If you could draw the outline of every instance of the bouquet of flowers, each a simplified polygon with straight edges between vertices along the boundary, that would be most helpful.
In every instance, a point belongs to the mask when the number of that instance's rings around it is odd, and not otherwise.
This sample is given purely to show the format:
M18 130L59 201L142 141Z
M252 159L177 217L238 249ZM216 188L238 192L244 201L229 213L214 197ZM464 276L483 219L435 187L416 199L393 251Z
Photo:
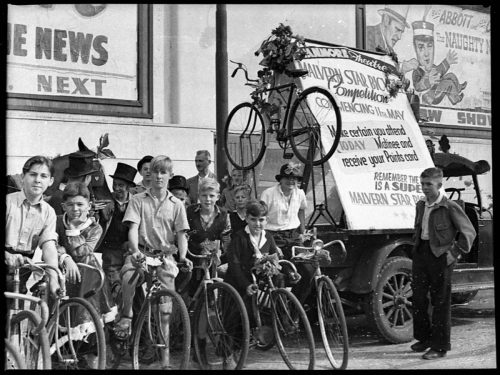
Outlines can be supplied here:
M272 254L270 255L265 255L259 259L257 261L254 267L253 267L256 271L256 275L269 276L273 276L279 274L281 267L278 263L279 259L277 254Z
M271 35L267 39L263 41L260 47L255 53L257 57L261 52L264 58L259 64L278 73L281 73L285 71L287 65L291 63L295 60L302 60L306 55L304 38L293 34L290 26L286 26L281 23L277 28L272 30ZM268 74L265 70L261 75L262 77Z

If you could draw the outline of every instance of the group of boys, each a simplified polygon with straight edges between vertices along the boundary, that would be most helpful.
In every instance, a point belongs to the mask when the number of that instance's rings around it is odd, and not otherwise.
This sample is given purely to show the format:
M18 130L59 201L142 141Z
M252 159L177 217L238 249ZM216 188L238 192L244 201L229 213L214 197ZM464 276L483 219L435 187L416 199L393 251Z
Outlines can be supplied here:
M131 330L132 302L136 286L132 276L146 254L154 256L161 250L164 260L158 271L158 278L165 288L174 288L174 281L178 272L177 263L185 263L189 269L193 265L187 257L188 241L186 234L190 229L186 207L190 200L192 208L199 200L197 187L206 180L213 180L214 194L219 198L219 185L209 173L210 158L206 151L199 151L196 156L198 175L188 180L181 176L173 176L172 160L164 155L142 157L136 168L119 162L113 177L113 203L99 207L100 213L109 223L97 251L102 253L103 268L111 286L116 303L121 305L120 320L115 324L118 335L128 336ZM306 198L303 190L297 187L301 179L300 166L290 163L282 166L276 178L278 184L265 190L260 200L247 203L246 226L238 232L229 246L227 281L235 285L242 295L251 296L256 291L248 274L250 265L265 252L280 252L279 246L285 250L285 257L291 257L287 250L291 245L302 243L304 239ZM54 182L54 170L51 160L40 155L29 159L23 167L21 191L6 196L5 261L8 268L8 288L15 268L19 268L28 258L32 258L36 248L41 247L43 261L54 266L58 265L56 222L56 211L61 202L57 196L47 204L42 193ZM428 337L438 324L433 321L432 325L419 315L423 308L417 309L415 337L421 341L411 349L419 351L430 347L433 351L426 357L439 357L449 349L449 308L444 310L441 321L447 327L436 345ZM444 250L450 260L441 265L447 269L459 253L467 252L475 234L464 214L451 204L461 220L451 220L450 225L454 227L448 236L452 241L456 232L462 233L466 241L448 251L441 245L439 256ZM96 171L92 167L92 156L81 152L70 154L70 167L65 171L69 183L74 180L88 184L90 175ZM434 251L432 226L437 224L429 221L429 210L426 204L422 226L420 218L415 227L423 226L422 241L417 241L415 257L423 243ZM294 290L303 303L311 288L312 273L310 269L299 270L302 277ZM442 175L433 170L432 176L422 175L424 190L428 200L447 200L434 189L427 195L428 178L440 189ZM55 294L59 287L57 277L49 270L51 293ZM26 293L25 285L30 272L21 269L21 292ZM415 278L419 280L426 271L425 264L418 262ZM447 291L445 300L449 299L449 276L444 282ZM138 170L143 179L137 184L133 183ZM203 211L205 198L196 212ZM418 205L417 218L423 217ZM433 318L442 316L435 310ZM204 229L212 224L201 223ZM426 288L419 283L417 289ZM227 234L226 226L222 231Z

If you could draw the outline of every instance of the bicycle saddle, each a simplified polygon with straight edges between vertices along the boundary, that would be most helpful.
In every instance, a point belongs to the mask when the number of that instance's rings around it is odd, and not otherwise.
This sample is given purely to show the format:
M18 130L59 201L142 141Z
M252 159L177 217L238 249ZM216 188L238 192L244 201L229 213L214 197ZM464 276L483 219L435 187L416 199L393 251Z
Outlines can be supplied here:
M309 73L307 69L294 69L292 70L285 70L285 74L291 77L296 78L304 76L308 74Z

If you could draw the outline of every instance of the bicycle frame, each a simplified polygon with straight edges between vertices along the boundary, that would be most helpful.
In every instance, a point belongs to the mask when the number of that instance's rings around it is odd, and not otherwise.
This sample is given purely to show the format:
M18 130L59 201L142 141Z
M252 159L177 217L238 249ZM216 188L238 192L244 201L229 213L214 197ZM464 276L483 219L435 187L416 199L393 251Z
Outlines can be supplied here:
M288 118L291 106L293 94L297 90L298 86L293 82L285 84L268 88L261 91L262 94L268 92L276 91L276 92L280 93L280 90L288 88L290 88L288 98L286 101L286 107L285 114L282 123L280 119L280 128L285 128L288 121ZM276 130L278 129L273 129Z

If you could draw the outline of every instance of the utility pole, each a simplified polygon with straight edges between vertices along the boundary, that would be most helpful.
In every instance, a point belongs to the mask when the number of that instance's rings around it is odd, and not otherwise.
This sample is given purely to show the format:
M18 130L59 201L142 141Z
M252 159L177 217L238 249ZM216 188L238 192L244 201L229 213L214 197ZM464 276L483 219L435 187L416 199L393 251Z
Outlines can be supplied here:
M215 64L216 72L216 164L216 174L220 183L227 170L227 160L224 149L224 131L225 123L228 112L228 69L227 64L228 60L227 51L227 13L225 4L217 4L216 9L216 60Z

